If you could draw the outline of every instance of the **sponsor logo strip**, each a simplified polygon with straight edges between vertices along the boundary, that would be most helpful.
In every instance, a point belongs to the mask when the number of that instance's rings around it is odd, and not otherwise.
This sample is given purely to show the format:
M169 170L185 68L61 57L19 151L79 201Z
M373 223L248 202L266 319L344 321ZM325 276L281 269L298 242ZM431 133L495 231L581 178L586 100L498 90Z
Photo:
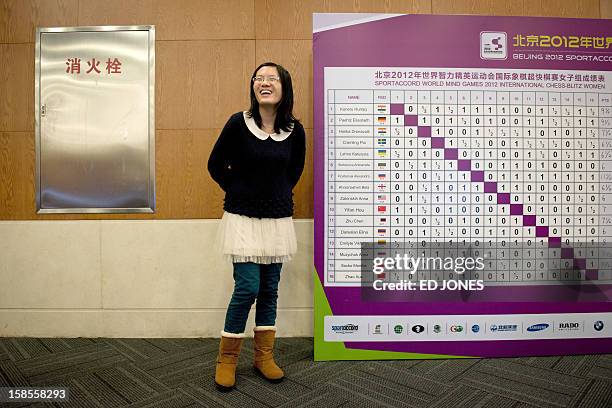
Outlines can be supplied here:
M444 316L436 315L414 316L325 316L325 341L464 341L499 340L559 339L568 338L612 338L612 313L571 313L569 314L532 314L510 315L460 315Z

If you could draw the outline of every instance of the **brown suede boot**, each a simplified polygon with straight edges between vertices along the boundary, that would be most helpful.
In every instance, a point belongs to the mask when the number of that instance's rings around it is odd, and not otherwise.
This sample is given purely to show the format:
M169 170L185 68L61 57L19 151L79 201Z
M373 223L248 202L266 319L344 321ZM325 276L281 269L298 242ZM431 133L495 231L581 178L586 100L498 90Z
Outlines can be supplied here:
M276 330L276 326L257 326L254 330L254 341L255 353L254 368L266 379L272 382L277 383L283 380L284 376L283 370L278 367L273 358L273 349Z
M219 352L216 365L215 382L218 389L222 391L230 391L235 385L235 374L237 362L244 336L244 334L238 334L228 333L223 331L220 343Z

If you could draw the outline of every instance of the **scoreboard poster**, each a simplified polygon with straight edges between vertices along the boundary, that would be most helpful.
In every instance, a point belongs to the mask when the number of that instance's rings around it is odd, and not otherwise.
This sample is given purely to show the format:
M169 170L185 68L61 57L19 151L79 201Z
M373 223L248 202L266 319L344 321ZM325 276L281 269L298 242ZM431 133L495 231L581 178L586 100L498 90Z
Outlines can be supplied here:
M609 20L518 17L365 14L315 14L313 32L314 94L314 166L315 360L338 360L514 356L612 353L612 25Z

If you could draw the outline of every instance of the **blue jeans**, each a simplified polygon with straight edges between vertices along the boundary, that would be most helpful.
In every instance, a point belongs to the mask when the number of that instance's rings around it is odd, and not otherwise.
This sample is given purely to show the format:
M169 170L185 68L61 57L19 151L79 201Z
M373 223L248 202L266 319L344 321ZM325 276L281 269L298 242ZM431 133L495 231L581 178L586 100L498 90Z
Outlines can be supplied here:
M256 307L255 322L257 326L274 326L276 318L278 290L282 263L268 264L257 264L248 262L246 263L234 263L233 275L235 283L234 290L227 310L225 322L224 331L230 333L243 333L251 306L257 300Z

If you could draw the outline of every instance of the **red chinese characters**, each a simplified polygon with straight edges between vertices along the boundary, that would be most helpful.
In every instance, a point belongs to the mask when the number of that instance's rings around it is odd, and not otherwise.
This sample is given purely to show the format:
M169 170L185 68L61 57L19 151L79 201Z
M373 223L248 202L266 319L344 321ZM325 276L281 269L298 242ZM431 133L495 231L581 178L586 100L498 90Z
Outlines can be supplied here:
M116 57L112 62L110 58L109 58L106 63L106 69L108 74L122 73L121 72L121 63Z
M98 69L99 63L100 62L95 60L97 59L93 58L91 59L93 60L87 62L90 67L89 70L86 71L86 74L88 74L92 71L96 71L98 74L102 72Z
M122 74L122 63L117 57L109 57L106 62L105 70L107 75ZM77 57L66 58L66 73L76 75L81 74L81 59ZM101 61L94 57L87 61L87 65L88 69L83 73L93 75L102 73L100 66Z
M80 67L81 59L77 58L68 58L66 61L67 68L66 69L66 73L77 74L81 73L80 72Z

